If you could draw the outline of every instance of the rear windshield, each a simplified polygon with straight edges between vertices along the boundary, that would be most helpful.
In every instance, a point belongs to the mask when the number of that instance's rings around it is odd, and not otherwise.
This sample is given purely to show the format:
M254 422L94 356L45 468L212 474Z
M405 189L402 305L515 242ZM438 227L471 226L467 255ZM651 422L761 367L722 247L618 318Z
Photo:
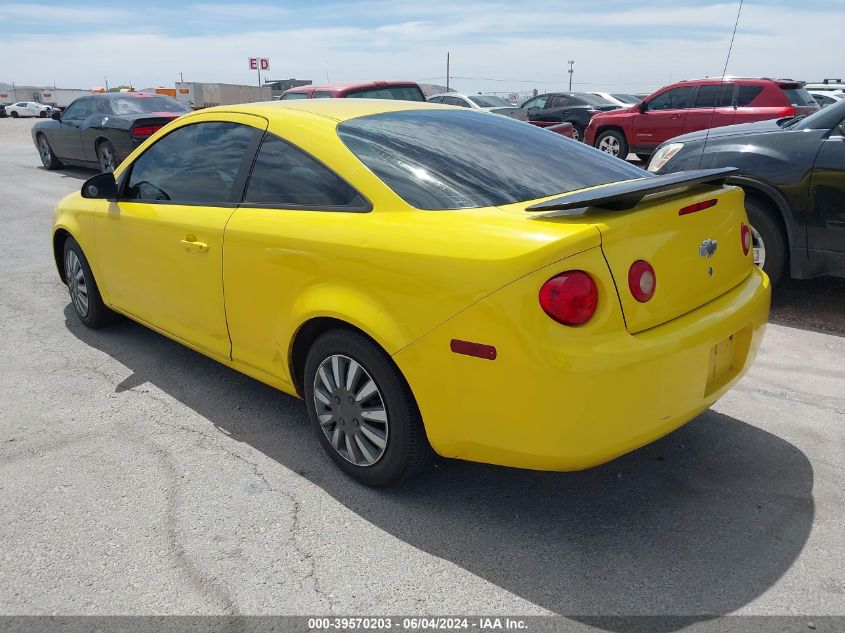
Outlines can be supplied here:
M468 98L480 107L514 107L510 103L501 97L489 95L470 95Z
M526 201L611 182L647 177L647 172L624 161L558 134L509 118L468 110L413 110L378 114L350 120L338 125L338 134L350 150L386 184L409 204L419 209L439 210L483 207Z
M812 96L805 88L782 88L782 90L791 105L796 106L800 106L817 105Z
M348 92L346 96L349 98L360 98L383 99L414 101L425 102L424 95L418 87L414 86L384 86L386 87L370 88Z
M111 100L111 107L114 114L119 115L141 114L146 113L163 112L180 113L192 111L189 107L174 99L164 96L156 96L154 97L137 97L117 98Z

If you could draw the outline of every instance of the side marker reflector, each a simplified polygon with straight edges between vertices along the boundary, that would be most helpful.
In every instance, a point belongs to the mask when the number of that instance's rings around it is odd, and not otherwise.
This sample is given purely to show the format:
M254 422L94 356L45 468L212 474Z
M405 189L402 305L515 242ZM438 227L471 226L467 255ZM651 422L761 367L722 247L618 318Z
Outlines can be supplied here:
M493 346L456 339L452 339L450 343L450 348L453 353L476 357L488 360L495 360L497 356L497 349Z
M693 213L710 208L714 206L718 203L718 199L712 199L703 201L684 207L679 210L678 215L681 216Z

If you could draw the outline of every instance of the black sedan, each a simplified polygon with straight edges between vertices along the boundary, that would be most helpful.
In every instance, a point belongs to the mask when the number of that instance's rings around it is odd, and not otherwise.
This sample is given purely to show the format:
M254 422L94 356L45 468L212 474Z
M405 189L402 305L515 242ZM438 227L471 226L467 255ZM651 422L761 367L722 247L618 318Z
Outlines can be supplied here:
M682 135L660 145L650 161L649 170L660 174L692 169L728 166L738 167L740 175L730 180L745 190L747 211L751 222L756 261L768 273L774 285L787 274L794 278L803 279L825 275L845 277L845 100L809 116L730 126Z
M523 103L520 107L527 110L529 122L542 127L565 122L571 123L573 127L573 136L575 140L583 141L585 130L593 115L599 112L617 109L621 107L598 96L584 93L564 92L566 93L546 93L532 98Z
M143 93L108 93L81 97L73 102L62 112L53 113L52 119L36 123L32 128L32 137L45 169L58 169L64 164L98 168L105 172L111 172L140 143L159 129L182 114L191 111L189 107L167 96Z

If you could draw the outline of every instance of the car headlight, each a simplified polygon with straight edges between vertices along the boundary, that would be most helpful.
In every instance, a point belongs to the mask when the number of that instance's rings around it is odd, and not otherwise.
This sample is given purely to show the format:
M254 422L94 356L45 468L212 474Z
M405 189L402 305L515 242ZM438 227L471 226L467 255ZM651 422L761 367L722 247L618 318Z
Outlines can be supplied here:
M651 172L657 172L667 163L680 151L684 144L682 143L671 143L661 147L661 148L654 154L649 163L647 170Z

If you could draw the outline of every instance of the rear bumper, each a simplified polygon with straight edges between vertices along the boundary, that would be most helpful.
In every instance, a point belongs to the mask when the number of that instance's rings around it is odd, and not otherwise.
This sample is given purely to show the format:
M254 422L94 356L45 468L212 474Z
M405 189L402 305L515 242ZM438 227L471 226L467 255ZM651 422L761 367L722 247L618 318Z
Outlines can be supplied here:
M580 328L567 328L550 320L537 305L536 289L558 270L543 269L491 295L393 356L416 395L431 445L442 456L539 470L577 470L597 465L642 446L678 428L707 408L740 379L755 358L768 318L770 298L769 278L756 269L736 288L692 312L633 336L626 332L611 281L599 278L600 308L589 324ZM492 361L450 353L452 337L496 346L499 355ZM584 253L574 267L591 270L591 256Z

